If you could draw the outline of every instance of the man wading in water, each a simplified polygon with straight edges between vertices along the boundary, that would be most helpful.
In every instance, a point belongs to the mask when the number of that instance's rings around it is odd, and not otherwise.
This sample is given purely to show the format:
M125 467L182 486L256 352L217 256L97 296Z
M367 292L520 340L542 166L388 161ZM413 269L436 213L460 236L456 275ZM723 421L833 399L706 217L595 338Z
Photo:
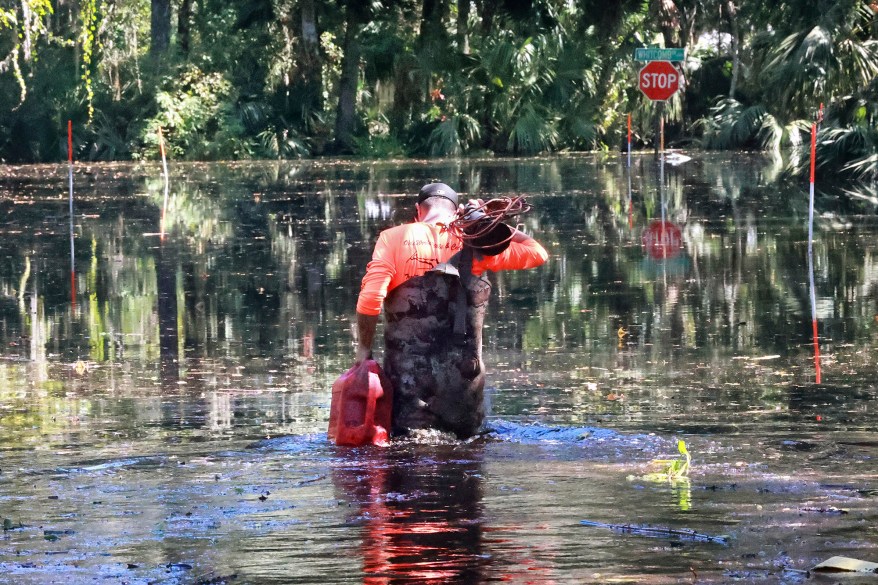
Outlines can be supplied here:
M380 234L364 276L357 304L358 330L357 364L370 358L378 319L383 304L385 315L385 351L384 370L393 385L392 434L403 435L414 429L435 429L453 433L460 439L468 438L477 432L484 418L483 391L485 382L482 358L482 327L491 287L484 275L486 271L525 269L542 265L548 256L544 248L531 237L518 230L501 225L511 237L508 242L480 251L465 245L457 231L447 228L458 216L458 194L443 182L424 185L419 192L416 205L417 221L385 230ZM481 202L470 201L477 207Z

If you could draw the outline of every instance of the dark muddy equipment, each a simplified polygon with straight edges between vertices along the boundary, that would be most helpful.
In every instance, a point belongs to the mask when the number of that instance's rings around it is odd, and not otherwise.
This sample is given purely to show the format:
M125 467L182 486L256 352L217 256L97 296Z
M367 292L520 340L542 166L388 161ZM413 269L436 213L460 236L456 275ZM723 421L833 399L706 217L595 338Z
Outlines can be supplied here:
M482 357L482 327L491 290L490 283L483 277L460 278L453 272L434 271L412 279L393 290L385 301L385 355L384 368L394 387L393 416L393 434L398 435L408 434L410 430L431 428L453 433L460 439L468 438L479 430L485 415L483 403L485 378ZM460 330L465 323L465 333L455 332L456 320ZM463 293L466 297L466 303L459 302Z

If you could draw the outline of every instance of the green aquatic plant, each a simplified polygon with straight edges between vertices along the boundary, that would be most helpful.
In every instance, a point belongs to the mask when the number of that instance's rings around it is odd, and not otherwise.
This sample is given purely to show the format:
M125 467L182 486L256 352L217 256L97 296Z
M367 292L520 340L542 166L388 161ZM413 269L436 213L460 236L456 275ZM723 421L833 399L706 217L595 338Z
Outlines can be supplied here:
M681 457L674 459L656 459L649 463L654 468L658 468L662 471L652 472L640 477L628 476L629 480L641 480L659 484L669 483L678 498L678 506L683 512L691 509L691 483L688 476L691 464L691 457L684 440L679 440L677 446Z
M653 468L658 468L662 471L652 472L642 476L628 476L629 480L639 479L654 482L677 481L687 479L691 464L691 456L684 441L679 439L677 447L681 457L674 459L656 459L651 461L650 464Z
M666 480L677 480L688 477L691 461L691 456L684 441L679 439L678 444L678 451L682 457L675 459L658 459L651 462L652 465L661 467L663 471L649 474L644 478L655 478L659 481Z
M677 449L680 453L680 457L676 459L653 459L650 463L651 467L661 469L661 471L655 471L639 477L628 475L629 480L639 479L659 483L663 483L667 481L672 483L689 480L689 468L692 463L692 457L686 447L686 442L681 439L677 443Z

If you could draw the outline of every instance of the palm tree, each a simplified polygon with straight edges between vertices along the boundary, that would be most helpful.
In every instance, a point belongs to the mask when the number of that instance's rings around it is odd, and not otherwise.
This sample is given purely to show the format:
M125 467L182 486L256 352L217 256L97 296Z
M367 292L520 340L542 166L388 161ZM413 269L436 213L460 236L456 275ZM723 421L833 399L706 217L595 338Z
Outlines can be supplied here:
M740 17L748 17L751 28L760 27L762 31L749 37L749 71L740 82L741 97L719 99L709 118L702 120L704 146L727 148L757 143L763 148L778 151L785 145L796 147L806 143L805 136L821 103L829 104L829 112L821 136L821 156L831 156L837 160L832 166L858 171L870 165L861 159L871 151L856 146L870 143L868 127L860 127L857 117L864 118L861 107L878 72L878 43L872 38L871 29L875 14L862 0L844 0L830 4L825 10L812 3L803 2L785 3L774 13L748 4L750 11Z
M446 91L450 107L468 116L456 123L459 129L468 132L460 141L475 146L471 141L480 138L482 146L493 151L526 154L551 151L564 146L589 143L595 136L592 120L592 101L596 94L595 66L596 62L595 45L586 39L577 39L577 24L570 13L550 10L536 2L529 16L551 26L547 31L534 25L522 14L517 20L506 14L496 14L493 21L494 34L487 38L472 39L470 55L466 56L462 73L454 76ZM472 132L471 121L478 121L481 133ZM437 132L434 137L438 139L444 135Z

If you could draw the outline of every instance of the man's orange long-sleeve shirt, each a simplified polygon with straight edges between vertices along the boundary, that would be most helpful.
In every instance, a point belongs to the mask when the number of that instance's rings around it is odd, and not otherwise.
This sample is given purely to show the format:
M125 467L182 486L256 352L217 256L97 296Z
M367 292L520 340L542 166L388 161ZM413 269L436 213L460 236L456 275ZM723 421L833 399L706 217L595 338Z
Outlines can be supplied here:
M382 304L387 294L408 279L422 275L441 263L446 262L463 247L461 240L442 226L423 222L416 222L386 229L380 234L364 276L357 304L357 312L366 315L379 315ZM546 250L535 240L529 239L523 242L512 242L504 252L495 256L474 257L472 271L473 275L481 275L487 270L492 271L526 269L542 265L548 257Z

